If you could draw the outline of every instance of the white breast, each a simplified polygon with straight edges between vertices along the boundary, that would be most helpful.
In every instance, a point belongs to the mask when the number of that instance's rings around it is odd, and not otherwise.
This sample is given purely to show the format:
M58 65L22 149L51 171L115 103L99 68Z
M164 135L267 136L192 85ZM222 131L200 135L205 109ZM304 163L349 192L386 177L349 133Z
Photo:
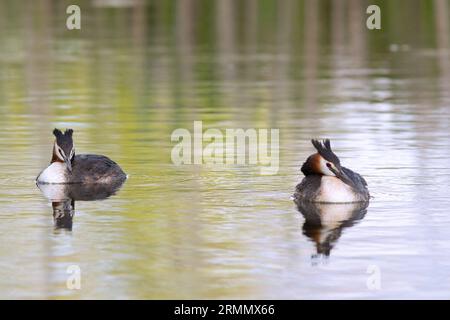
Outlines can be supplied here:
M343 203L344 202L354 202L359 200L351 187L344 183L339 179L335 177L327 176L322 176L319 195L315 202Z
M49 166L38 176L37 181L38 183L59 184L65 183L67 182L66 175L66 169L67 171L65 164L64 164L60 162L54 162Z
M39 185L38 183L38 188L42 191L43 195L48 199L52 201L64 201L70 199L67 192L66 193L66 188L68 188L68 186L60 183L58 184L40 183Z

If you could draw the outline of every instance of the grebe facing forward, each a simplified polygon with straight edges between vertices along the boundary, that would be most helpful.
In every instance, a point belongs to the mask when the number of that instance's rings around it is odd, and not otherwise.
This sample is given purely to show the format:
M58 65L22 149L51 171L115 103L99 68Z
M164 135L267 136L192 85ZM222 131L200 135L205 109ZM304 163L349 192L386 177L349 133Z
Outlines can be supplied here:
M363 202L368 201L370 197L366 182L362 176L355 172L347 168L341 166L339 158L335 155L331 148L330 141L327 139L322 142L315 140L311 141L318 152L308 157L301 170L305 176L301 183L296 186L296 190L294 197L296 201L303 201L325 203L340 203Z
M37 184L69 184L76 183L89 184L93 183L110 184L114 184L126 180L126 175L122 170L119 165L107 157L102 155L92 155L88 154L76 155L72 137L73 130L69 129L62 133L59 129L54 129L53 133L56 138L53 148L53 153L50 165L40 173L36 180Z

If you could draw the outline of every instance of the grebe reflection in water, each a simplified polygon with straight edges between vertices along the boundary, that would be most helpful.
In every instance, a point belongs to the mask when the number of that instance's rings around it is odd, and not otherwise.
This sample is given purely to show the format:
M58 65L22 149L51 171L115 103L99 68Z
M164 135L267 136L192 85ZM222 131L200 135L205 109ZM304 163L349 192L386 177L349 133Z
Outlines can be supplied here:
M316 252L311 258L316 259L322 257L328 257L341 236L344 229L351 227L364 218L367 211L368 202L363 202L340 204L316 203L305 201L295 201L298 209L305 219L303 226L303 234L309 238L315 244Z
M75 201L93 201L106 199L115 194L121 187L124 181L117 181L112 184L36 184L46 198L52 202L54 225L56 229L61 229L59 228L70 230L72 229L73 218L75 213Z

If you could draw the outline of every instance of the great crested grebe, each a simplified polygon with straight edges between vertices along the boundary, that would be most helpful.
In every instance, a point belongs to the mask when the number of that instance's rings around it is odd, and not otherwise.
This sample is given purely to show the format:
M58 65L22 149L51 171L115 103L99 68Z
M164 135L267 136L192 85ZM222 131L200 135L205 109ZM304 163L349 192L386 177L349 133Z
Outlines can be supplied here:
M52 157L50 165L40 173L36 180L37 184L75 184L73 183L88 184L96 183L105 184L113 184L125 181L127 177L118 164L107 157L102 155L93 155L89 154L75 155L75 150L72 137L73 129L67 129L63 134L59 129L54 129L53 133L56 138L54 144Z
M296 191L294 195L295 200L323 203L341 203L362 202L369 201L370 197L366 182L362 176L355 172L347 168L341 166L339 158L333 152L331 148L330 141L327 139L322 142L315 140L311 140L312 144L316 148L318 152L308 157L301 170L305 176L301 183L296 186Z

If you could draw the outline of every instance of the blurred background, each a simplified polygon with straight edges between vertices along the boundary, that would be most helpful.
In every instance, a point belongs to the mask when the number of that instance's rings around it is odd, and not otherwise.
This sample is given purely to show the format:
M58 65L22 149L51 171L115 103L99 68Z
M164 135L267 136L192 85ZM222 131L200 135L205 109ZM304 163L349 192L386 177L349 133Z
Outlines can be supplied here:
M450 3L445 0L400 0L378 1L348 0L195 0L159 1L155 0L17 1L0 0L0 298L289 298L450 298L450 227L448 189L450 185L450 34ZM306 232L305 221L290 198L301 177L300 165L313 150L310 138L330 138L343 164L365 176L374 197L366 213L351 226L332 225L333 237L322 239L324 228ZM52 128L73 128L77 152L105 154L116 160L131 177L117 195L105 201L77 202L72 231L53 228L52 205L37 189L33 180L51 159ZM220 169L203 166L173 166L170 157L170 135L175 128L192 129L194 120L202 120L204 128L280 128L280 170L276 176L260 176L258 167L236 166ZM66 267L76 264L82 269L82 290L66 289ZM81 30L66 29L66 7L76 3L81 9ZM366 29L366 8L373 3L381 8L381 30ZM368 267L375 264L381 270L381 290L367 288ZM318 250L324 240L329 250Z

